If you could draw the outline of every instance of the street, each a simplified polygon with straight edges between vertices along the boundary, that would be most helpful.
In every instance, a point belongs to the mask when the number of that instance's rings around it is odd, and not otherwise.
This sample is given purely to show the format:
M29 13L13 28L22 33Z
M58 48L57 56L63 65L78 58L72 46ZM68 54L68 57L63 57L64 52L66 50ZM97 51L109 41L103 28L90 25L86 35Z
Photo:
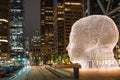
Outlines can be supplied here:
M32 66L31 70L26 76L25 80L73 80L72 76L68 76L60 73L53 70L49 67L43 66Z

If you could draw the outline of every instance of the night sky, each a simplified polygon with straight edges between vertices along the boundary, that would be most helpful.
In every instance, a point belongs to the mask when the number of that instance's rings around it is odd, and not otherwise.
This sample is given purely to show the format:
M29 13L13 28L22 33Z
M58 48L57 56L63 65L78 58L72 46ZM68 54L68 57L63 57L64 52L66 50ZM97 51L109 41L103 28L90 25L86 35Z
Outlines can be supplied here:
M24 29L25 37L27 37L32 38L34 30L38 29L39 31L40 29L40 0L25 0L25 6L24 4L25 8L25 18Z

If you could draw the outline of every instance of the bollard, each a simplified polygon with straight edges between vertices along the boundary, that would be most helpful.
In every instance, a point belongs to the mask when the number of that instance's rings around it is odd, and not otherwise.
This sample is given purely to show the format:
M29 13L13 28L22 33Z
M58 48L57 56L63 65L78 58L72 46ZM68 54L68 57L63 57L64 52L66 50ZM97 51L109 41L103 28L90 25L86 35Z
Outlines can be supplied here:
M81 65L77 63L75 64L74 64L73 68L74 80L79 80L79 68L81 68Z
M52 64L50 64L50 67L52 67Z
M73 70L75 71L73 71L74 73L74 78L75 80L79 80L79 67L77 67L75 66Z

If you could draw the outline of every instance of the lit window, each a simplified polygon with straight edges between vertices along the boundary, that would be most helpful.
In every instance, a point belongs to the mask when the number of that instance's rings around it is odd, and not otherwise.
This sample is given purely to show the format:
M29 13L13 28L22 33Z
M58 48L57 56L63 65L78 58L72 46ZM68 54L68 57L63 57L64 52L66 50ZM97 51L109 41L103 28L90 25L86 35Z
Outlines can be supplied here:
M81 5L81 3L71 3L71 5Z
M45 14L43 11L41 14Z
M70 2L65 2L66 5L70 5Z
M65 7L65 11L70 11L72 9L66 8Z
M11 12L21 12L23 10L19 9L11 9Z
M6 19L0 19L0 21L4 22L8 22L8 20Z
M81 3L73 2L65 2L66 5L81 5Z
M54 24L52 22L48 22L45 24Z
M58 12L58 14L64 14L64 12Z
M44 9L41 9L41 11L44 11Z
M58 8L63 8L63 6L58 6Z
M2 39L7 39L7 37L5 36L1 36Z
M52 12L54 11L49 11L51 10L47 11L44 12L54 13Z
M17 0L17 2L22 2L19 0Z
M0 42L8 42L8 40L2 39L0 39Z
M58 20L64 20L64 18L58 18Z

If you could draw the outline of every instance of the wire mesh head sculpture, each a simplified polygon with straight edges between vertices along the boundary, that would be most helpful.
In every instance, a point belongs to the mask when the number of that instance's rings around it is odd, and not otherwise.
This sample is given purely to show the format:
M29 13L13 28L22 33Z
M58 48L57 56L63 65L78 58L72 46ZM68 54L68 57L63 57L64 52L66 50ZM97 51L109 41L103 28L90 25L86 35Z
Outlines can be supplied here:
M67 47L68 52L70 59L73 63L80 63L83 69L84 68L105 68L118 67L117 61L114 58L113 49L117 42L119 38L119 33L117 28L113 20L108 17L104 15L93 15L91 16L90 16L80 19L74 23L71 29L70 35L69 38L69 43Z

